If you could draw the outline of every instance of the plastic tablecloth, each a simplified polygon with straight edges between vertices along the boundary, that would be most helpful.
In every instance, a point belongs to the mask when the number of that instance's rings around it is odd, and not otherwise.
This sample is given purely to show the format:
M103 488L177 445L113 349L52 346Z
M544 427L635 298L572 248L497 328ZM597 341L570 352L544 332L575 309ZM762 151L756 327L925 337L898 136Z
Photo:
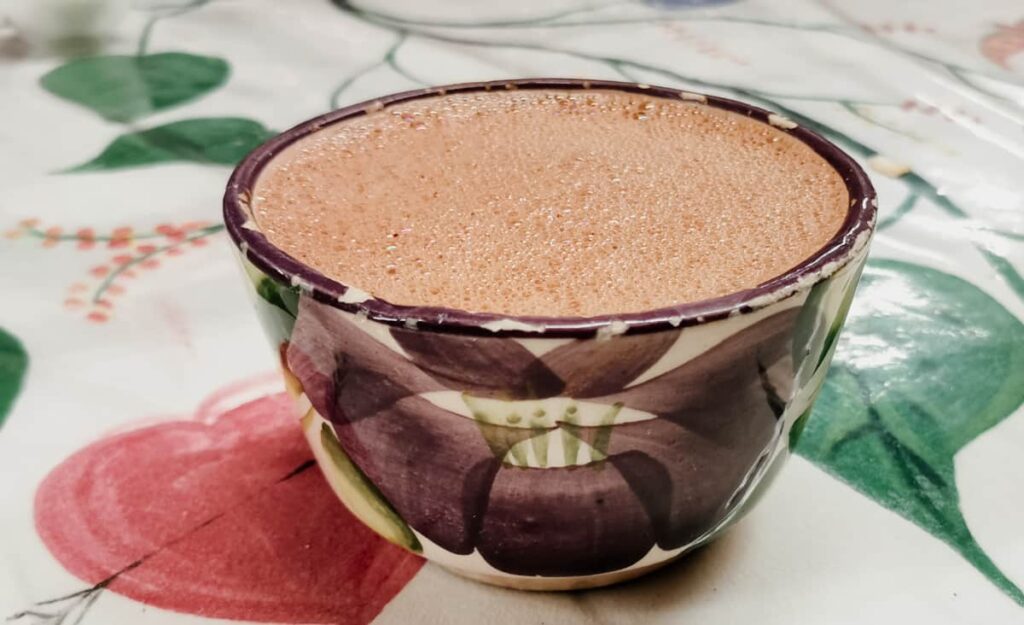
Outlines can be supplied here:
M1024 5L1017 1L678 0L352 1L8 0L0 9L0 616L13 623L173 625L237 621L285 623L1015 623L1024 621L1024 69ZM275 371L275 355L260 334L219 220L220 195L231 165L270 134L334 107L419 86L523 76L591 77L676 86L750 101L818 131L861 160L882 199L877 237L828 382L785 470L759 506L722 539L649 578L603 590L557 594L511 592L459 579L368 534L335 501L310 460Z

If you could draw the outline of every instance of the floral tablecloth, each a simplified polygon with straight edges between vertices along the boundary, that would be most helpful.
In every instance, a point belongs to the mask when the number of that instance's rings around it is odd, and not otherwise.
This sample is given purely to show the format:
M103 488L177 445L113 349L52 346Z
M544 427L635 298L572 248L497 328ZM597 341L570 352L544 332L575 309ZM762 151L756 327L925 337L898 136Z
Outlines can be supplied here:
M1020 1L596 0L481 2L202 0L10 0L0 8L0 616L14 623L165 624L241 621L287 623L1024 623L1024 21ZM683 87L751 101L819 131L862 160L880 192L882 214L872 256L825 389L780 479L757 508L721 540L652 577L611 589L561 594L522 594L464 581L391 546L362 529L332 496L312 464L277 377L274 354L260 335L219 221L220 194L232 163L275 131L339 105L423 85L537 75L620 79Z

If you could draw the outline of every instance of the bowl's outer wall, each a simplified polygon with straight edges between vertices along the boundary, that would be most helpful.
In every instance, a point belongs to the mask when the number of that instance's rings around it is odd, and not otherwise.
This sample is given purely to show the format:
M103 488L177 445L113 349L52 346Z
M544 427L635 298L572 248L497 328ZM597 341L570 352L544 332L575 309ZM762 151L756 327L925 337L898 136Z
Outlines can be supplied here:
M646 571L710 539L749 508L783 458L821 386L868 250L865 245L838 271L758 310L664 331L570 339L469 336L383 324L314 300L298 287L276 281L240 255L262 325L277 350L314 451L335 492L358 517L388 539L455 570L495 583L532 588L563 588L605 584Z

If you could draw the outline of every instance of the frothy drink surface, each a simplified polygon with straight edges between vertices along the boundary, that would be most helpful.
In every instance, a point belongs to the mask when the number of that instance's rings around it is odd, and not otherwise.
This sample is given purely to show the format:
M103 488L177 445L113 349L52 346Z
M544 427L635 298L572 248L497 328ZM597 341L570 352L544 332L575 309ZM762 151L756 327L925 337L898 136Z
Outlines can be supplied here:
M338 123L297 142L278 155L259 176L252 200L257 225L275 245L324 274L395 304L439 306L512 315L571 316L634 312L723 295L750 288L786 272L821 248L839 229L848 208L848 194L840 175L806 145L769 125L702 104L615 91L523 90L458 94L411 101Z

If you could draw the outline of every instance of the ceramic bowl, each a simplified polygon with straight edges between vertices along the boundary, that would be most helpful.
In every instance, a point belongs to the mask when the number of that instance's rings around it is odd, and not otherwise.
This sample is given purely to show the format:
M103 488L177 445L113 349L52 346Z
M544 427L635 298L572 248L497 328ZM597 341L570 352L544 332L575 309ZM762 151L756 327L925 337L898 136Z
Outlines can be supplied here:
M330 485L351 512L386 539L458 573L494 584L526 589L574 589L614 583L659 567L717 536L756 501L797 436L823 380L866 255L876 213L875 191L854 160L823 138L768 111L735 101L646 85L553 79L512 81L514 88L618 89L727 109L775 126L810 146L836 169L846 182L852 204L841 230L814 255L786 273L752 289L709 300L640 313L586 318L508 317L452 309L396 306L323 276L272 245L254 226L249 205L253 185L262 168L283 148L325 126L395 103L447 93L506 88L508 82L467 84L407 92L344 108L296 126L257 149L238 166L227 187L223 215L250 283L261 320L279 355L310 446Z

